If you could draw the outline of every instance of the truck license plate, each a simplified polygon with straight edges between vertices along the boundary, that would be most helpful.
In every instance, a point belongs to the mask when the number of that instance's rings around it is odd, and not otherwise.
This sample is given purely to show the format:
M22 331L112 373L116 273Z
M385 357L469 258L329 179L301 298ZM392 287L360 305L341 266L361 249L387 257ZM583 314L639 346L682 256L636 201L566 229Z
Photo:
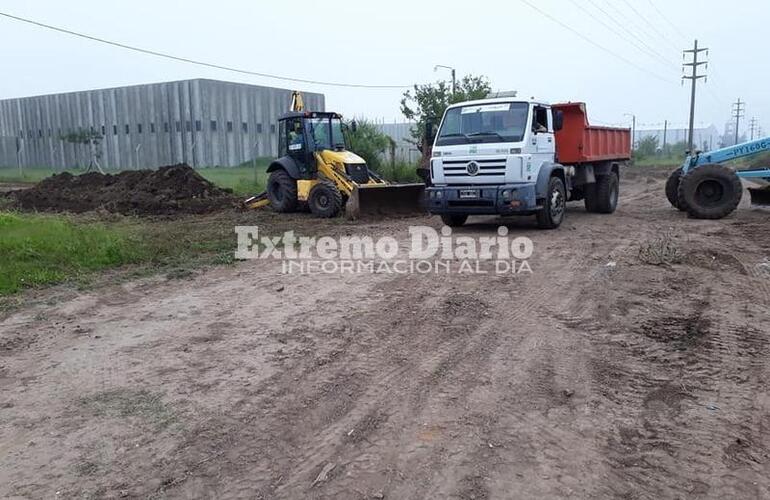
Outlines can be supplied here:
M468 189L470 190L460 190L459 193L459 198L462 199L473 199L478 198L479 194L478 190L472 189Z

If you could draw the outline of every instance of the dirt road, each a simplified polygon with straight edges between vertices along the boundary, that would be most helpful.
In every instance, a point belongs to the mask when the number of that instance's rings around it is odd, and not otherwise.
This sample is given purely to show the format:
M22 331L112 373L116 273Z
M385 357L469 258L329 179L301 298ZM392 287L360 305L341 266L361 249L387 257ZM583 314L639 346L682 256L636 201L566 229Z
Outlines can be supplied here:
M767 213L744 207L724 221L691 221L666 205L661 178L641 175L625 180L619 212L612 216L589 214L576 205L559 231L537 231L529 221L511 222L511 234L529 236L536 244L529 275L284 275L275 261L251 261L209 271L182 282L148 279L32 304L4 319L0 329L0 497L57 498L617 498L770 498L770 236ZM406 238L408 224L440 224L426 218L360 226L360 231ZM656 266L640 260L640 249L654 250L656 240L673 247L680 263ZM479 219L461 231L470 236L493 235L499 221ZM340 223L341 233L358 228ZM308 228L313 222L296 216Z

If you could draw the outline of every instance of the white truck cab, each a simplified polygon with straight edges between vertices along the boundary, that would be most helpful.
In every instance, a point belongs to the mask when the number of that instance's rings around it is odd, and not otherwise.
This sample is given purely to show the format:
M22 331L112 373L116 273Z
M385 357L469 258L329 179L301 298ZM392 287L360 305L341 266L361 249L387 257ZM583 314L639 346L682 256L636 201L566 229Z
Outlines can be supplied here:
M598 182L594 172L608 175L614 166L607 162L582 165L564 165L557 162L557 148L556 133L561 130L564 120L563 112L544 102L518 100L510 97L505 97L463 102L448 106L434 139L429 167L430 185L426 190L428 208L431 213L441 215L444 222L451 226L463 225L469 215L479 214L520 215L536 215L540 227L557 228L563 219L566 201L570 199L595 198L595 193L586 187ZM615 170L613 200L608 200L612 212L617 201L617 188L619 171ZM583 124L577 122L573 128L579 135L590 128L585 117ZM573 177L577 174L580 187L573 192ZM607 133L620 132L607 129Z

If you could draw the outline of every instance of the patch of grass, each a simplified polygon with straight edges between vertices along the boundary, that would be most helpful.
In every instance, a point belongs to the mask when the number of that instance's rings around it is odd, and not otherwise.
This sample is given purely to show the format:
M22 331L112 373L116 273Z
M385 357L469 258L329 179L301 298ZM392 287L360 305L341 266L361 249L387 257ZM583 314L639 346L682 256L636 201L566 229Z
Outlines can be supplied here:
M66 171L75 174L83 173L83 171L78 169L70 169L62 170L45 167L26 167L20 172L18 168L0 168L0 182L11 183L36 183L43 179L52 175Z
M196 170L205 178L221 187L232 189L234 193L241 195L255 194L264 191L267 179L267 175L266 170L269 163L268 159L261 158L242 166L229 168L224 167L200 168Z
M407 183L422 182L422 181L417 174L417 166L418 165L406 162L397 162L393 164L383 163L377 172L385 179L391 182L402 183Z
M101 392L82 398L80 404L100 416L119 417L123 418L132 417L138 417L163 428L174 421L174 415L170 408L163 402L161 394L143 390L121 389L114 389Z
M669 169L673 169L683 164L684 157L673 157L675 156L667 157L654 155L652 156L641 158L634 158L632 166L649 167L659 167Z
M139 261L146 257L146 250L124 230L98 223L78 224L60 216L0 212L0 295L12 294L25 287L54 283L93 271Z
M669 231L650 241L643 242L640 246L639 251L639 260L646 264L659 266L677 264L682 263L685 257L684 253L676 242L673 234Z

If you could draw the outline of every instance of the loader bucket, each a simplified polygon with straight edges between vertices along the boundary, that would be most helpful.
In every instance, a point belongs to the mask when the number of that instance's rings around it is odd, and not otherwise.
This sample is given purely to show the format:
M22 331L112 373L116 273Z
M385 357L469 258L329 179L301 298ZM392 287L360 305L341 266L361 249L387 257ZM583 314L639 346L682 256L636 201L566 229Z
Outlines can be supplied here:
M749 188L749 192L751 196L751 205L753 206L770 207L770 186L766 186L762 188Z
M420 215L427 213L424 200L425 185L418 183L412 184L388 184L357 186L349 196L346 206L346 216L351 218Z

